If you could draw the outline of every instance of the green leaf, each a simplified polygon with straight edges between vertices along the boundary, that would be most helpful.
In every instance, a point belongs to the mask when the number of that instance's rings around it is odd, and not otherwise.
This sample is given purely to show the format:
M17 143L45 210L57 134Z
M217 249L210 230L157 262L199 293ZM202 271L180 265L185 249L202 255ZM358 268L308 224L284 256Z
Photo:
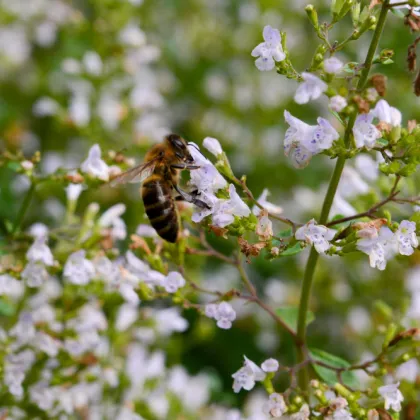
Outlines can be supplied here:
M392 8L391 11L394 15L400 18L405 18L405 14L399 9Z
M293 229L289 228L287 229L286 229L278 233L280 234L276 235L281 238L290 238L288 237L292 236L292 230Z
M289 327L294 331L298 330L297 329L298 311L300 310L296 307L280 307L282 308L277 308L275 311L282 319L287 325ZM312 322L314 321L315 317L313 313L314 312L308 311L307 314L306 321L306 325L308 325Z
M378 143L382 145L383 146L387 146L389 144L388 140L387 140L383 138L380 138L376 140L377 142Z
M16 310L14 306L10 303L2 299L0 299L0 316L11 316L15 314Z
M22 168L19 162L13 161L9 161L6 166L10 169L16 172L20 169L22 169Z
M310 357L315 360L325 363L335 368L342 368L349 367L350 363L343 359L337 356L331 354L319 349L311 348L309 351ZM327 383L328 385L332 386L339 381L336 371L316 364L313 364L312 366L321 379ZM358 381L353 371L346 371L341 374L342 382L346 385L352 388L358 387Z
M288 248L279 255L283 256L290 256L295 255L301 252L304 248L302 248L300 243L299 242L297 243L289 248Z

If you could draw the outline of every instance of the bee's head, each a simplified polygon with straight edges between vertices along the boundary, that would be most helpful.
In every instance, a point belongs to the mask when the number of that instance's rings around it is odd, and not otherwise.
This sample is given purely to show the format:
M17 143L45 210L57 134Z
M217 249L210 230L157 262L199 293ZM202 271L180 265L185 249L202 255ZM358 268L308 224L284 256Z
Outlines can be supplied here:
M181 137L175 134L171 134L167 136L166 135L165 140L172 149L177 157L183 162L190 163L194 161L188 149L186 141Z

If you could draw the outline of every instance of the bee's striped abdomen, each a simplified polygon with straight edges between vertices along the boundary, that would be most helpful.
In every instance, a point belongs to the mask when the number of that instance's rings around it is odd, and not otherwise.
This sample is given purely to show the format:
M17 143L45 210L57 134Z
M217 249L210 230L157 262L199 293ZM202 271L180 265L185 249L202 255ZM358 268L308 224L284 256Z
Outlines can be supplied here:
M171 194L171 188L166 182L162 182L162 178L157 175L152 175L144 181L142 188L142 196L146 212L147 215L152 225L161 237L167 241L173 243L177 241L179 227L178 222L178 217L173 198Z

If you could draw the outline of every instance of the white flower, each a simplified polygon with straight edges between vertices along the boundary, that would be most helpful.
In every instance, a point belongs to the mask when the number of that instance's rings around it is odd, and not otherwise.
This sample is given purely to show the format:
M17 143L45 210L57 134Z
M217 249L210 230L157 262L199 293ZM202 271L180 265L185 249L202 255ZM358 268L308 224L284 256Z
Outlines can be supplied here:
M402 115L400 111L396 108L390 106L386 100L382 99L378 101L378 102L372 112L373 116L379 119L379 121L387 123L393 126L401 126L402 119Z
M398 243L398 247L400 255L410 255L414 253L414 249L412 248L417 248L419 244L418 239L416 235L416 222L411 222L407 220L403 220L400 224L397 231L395 233Z
M263 37L265 42L261 43L255 47L251 53L252 57L259 57L255 62L256 67L261 71L268 71L273 69L275 65L275 61L279 62L284 60L286 56L282 48L281 41L281 36L279 30L273 28L269 25L264 27L263 33Z
M95 269L93 263L85 258L86 252L85 250L80 250L71 254L68 258L64 267L63 271L63 275L65 279L69 282L73 284L80 285L84 285L88 284L93 277L95 273Z
M120 33L118 38L120 42L130 47L139 47L145 44L146 40L146 37L143 31L139 28L137 24L133 23L129 23Z
M191 178L190 183L196 187L199 191L210 194L213 194L219 190L227 185L226 181L211 162L201 154L201 153L196 147L189 145L188 149L192 156L196 165L200 166L200 168L190 172L190 176Z
M84 127L88 125L91 117L90 113L90 109L89 96L85 92L81 93L76 93L72 95L69 106L69 116L71 120L76 126L80 127Z
M334 420L352 420L354 419L348 410L344 408L340 408L340 409L335 410L331 418Z
M322 225L317 225L314 218L307 223L296 231L295 236L296 239L306 241L308 244L313 245L318 253L324 253L329 249L331 245L328 241L333 239L336 232L332 229L330 229Z
M41 117L52 116L57 114L59 109L59 104L53 99L49 97L40 97L35 103L32 108L32 110L33 114L37 117Z
M181 332L185 331L188 327L188 321L183 318L180 314L178 308L159 309L155 314L156 326L158 333L164 336L168 336L174 332Z
M41 223L35 223L29 227L29 234L34 237L36 238L39 237L47 237L49 230L47 226L45 224Z
M210 137L206 137L203 141L203 146L208 150L215 156L217 157L219 155L223 153L223 151L219 141L217 139Z
M0 274L0 296L8 296L14 299L18 299L23 295L24 291L24 284L8 274Z
M264 189L260 196L257 200L258 203L266 209L269 213L276 214L281 214L283 211L282 207L276 205L266 200L270 193L268 189ZM255 205L254 205L252 209L253 215L254 213L257 217L258 216L262 210L262 209Z
M290 125L285 134L284 151L286 156L290 156L295 167L302 168L308 164L312 156L325 150L331 147L333 142L339 138L339 134L331 125L328 121L322 118L317 118L318 126L310 126L292 115L286 110L284 114L286 122Z
M261 365L262 370L265 372L277 372L277 371L279 367L279 362L276 360L272 358L265 360Z
M24 279L29 287L39 287L43 285L49 278L49 274L43 264L39 262L34 261L30 261L22 272L21 274L23 281Z
M113 239L124 240L127 234L125 222L123 220L120 216L124 213L126 209L125 205L120 203L113 206L103 213L98 222L100 227L106 228L110 228L110 234Z
M287 412L287 408L286 404L282 395L277 393L274 393L270 394L268 402L263 406L263 411L271 417L276 418L281 418L282 415Z
M121 332L127 330L137 319L139 315L137 307L129 303L125 303L119 307L116 318L115 323L115 328Z
M341 71L343 67L343 64L338 58L334 57L330 57L324 61L324 70L328 73L333 74L337 73Z
M37 237L32 245L27 252L26 256L29 261L37 262L41 262L46 265L51 266L54 264L52 252L46 243L48 237L44 236Z
M216 313L214 317L215 318L217 322L217 326L222 329L230 329L232 325L232 320L233 322L236 318L236 313L230 304L226 302L221 302L218 306Z
M219 200L212 210L213 211L212 220L213 225L220 227L224 227L230 224L234 221L234 216L244 217L248 217L251 212L249 208L243 201L237 193L234 185L230 183L229 190L230 200Z
M40 350L44 352L50 357L56 357L61 347L61 343L59 340L55 339L50 335L40 331L36 333L34 341L34 346Z
M82 171L107 182L109 178L108 166L101 158L101 150L99 145L95 143L95 145L91 147L88 154L88 158L81 164L81 169Z
M299 104L303 104L307 103L311 100L315 100L319 98L327 89L328 85L319 78L311 73L303 72L302 75L304 81L299 85L296 91L294 98L295 102Z
M168 293L175 293L178 289L182 287L186 284L185 280L181 274L177 272L171 271L173 272L169 272L165 279L163 283L163 286Z
M403 395L398 388L400 383L395 383L397 384L392 384L383 386L377 389L379 393L385 400L385 409L387 410L391 408L398 413L401 409L401 403L404 399Z
M299 412L292 414L289 417L288 416L289 420L309 420L310 416L310 410L308 404L303 404L300 409Z
M205 307L205 315L210 318L215 318L217 312L218 304L210 303L212 304L207 304Z
M103 64L101 58L97 52L93 51L87 51L84 55L82 60L87 73L94 76L99 76L102 72Z
M381 132L371 123L374 117L372 113L368 114L360 114L357 118L353 127L353 131L356 147L360 148L365 146L368 150L374 147L377 139L381 137Z
M83 189L83 185L81 184L75 184L71 183L65 188L66 192L67 200L73 202L77 201Z
M329 105L332 110L336 112L340 112L348 105L347 100L343 97L339 95L336 95L330 98L330 100Z
M358 154L355 159L355 166L357 170L363 177L369 181L376 181L379 175L379 165L377 161L373 159L370 155L366 154Z
M141 237L149 237L154 238L158 237L158 235L155 229L149 225L145 224L141 224L137 226L136 231L136 235L140 236Z
M376 236L372 229L361 229L357 234L361 239L357 241L357 248L369 256L370 266L373 268L377 267L380 271L385 269L387 260L393 252L393 243L395 239L393 232L389 228L382 226Z
M253 362L244 356L245 361L243 367L233 374L232 377L234 378L233 389L236 394L243 388L248 391L254 387L256 381L261 381L265 379L265 373Z

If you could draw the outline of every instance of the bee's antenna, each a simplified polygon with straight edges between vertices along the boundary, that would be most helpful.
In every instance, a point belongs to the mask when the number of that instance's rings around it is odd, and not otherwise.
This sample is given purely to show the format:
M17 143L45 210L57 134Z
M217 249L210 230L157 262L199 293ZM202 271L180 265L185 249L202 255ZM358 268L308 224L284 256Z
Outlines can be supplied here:
M195 148L201 153L200 149L199 148L196 144L192 142L188 142L187 145L192 146Z

